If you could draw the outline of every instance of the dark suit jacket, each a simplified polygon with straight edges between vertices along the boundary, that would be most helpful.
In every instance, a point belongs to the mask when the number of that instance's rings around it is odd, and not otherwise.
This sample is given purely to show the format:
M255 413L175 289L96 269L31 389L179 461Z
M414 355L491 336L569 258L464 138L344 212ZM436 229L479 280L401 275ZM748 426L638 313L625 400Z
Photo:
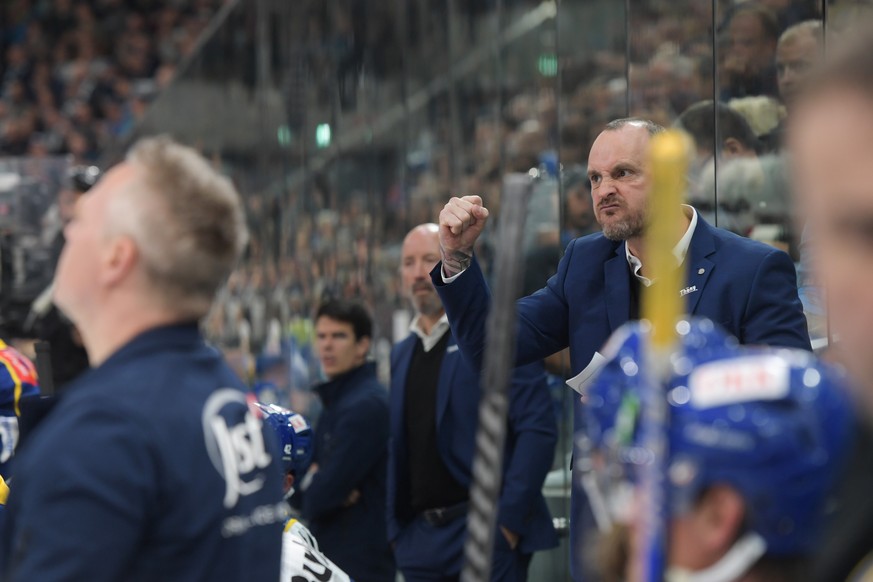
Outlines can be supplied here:
M710 226L698 214L698 222L685 260L688 276L686 286L687 313L712 319L745 344L760 344L811 349L805 319L797 292L796 271L788 255L772 247ZM614 331L629 320L630 294L630 272L626 258L624 242L610 241L599 233L573 240L567 248L556 273L543 289L518 301L518 363L523 364L543 358L569 346L574 374L581 371ZM470 268L449 286L442 282L439 263L431 274L442 300L461 349L476 365L481 365L485 334L485 320L490 307L490 294L478 264L474 261Z
M519 534L519 548L526 553L557 546L557 537L541 490L545 476L551 467L557 436L556 421L542 365L536 364L517 369L510 390L509 421L504 462L503 488L499 504L498 523ZM443 462L456 480L464 487L470 488L480 396L479 375L463 357L454 338L450 337L442 363L437 391L436 424L438 445ZM391 438L389 449L388 488L388 538L392 541L396 540L404 526L414 518L410 503L409 469L405 435L404 404L408 371L417 338L411 335L394 346L391 359L392 375L390 397Z

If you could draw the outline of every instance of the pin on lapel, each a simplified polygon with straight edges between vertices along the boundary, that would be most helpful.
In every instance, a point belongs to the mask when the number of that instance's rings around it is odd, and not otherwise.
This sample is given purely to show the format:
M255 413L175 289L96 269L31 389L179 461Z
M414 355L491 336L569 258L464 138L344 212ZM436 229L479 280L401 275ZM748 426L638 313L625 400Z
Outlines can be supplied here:
M699 291L698 290L696 286L697 285L693 285L680 290L679 295L680 293L680 297L683 297L691 293Z
M703 275L705 273L705 269L704 268L700 268L699 270L698 268L698 275Z

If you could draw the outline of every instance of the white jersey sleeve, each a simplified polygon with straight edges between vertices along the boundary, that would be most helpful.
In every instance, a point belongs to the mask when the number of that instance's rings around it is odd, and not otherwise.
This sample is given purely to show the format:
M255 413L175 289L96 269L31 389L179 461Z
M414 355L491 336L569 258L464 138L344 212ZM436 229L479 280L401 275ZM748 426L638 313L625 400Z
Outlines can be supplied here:
M291 519L287 522L283 536L281 582L351 582L349 576L341 570L323 554L319 551L317 543L314 537L304 525L295 519Z

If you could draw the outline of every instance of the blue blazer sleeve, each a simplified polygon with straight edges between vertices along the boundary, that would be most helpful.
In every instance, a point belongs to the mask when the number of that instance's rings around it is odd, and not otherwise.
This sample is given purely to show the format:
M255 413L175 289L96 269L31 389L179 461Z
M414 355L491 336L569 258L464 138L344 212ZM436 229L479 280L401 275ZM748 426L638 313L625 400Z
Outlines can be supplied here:
M535 362L566 348L569 342L568 319L568 307L564 292L564 286L575 243L571 243L559 264L557 273L549 279L545 287L533 294L517 301L517 341L516 364L521 365ZM452 331L465 357L469 359L477 370L481 369L484 354L487 316L491 306L491 295L478 261L474 258L469 268L450 284L443 283L441 274L442 263L438 264L431 273L432 280L443 303L452 326Z
M334 449L325 464L320 466L303 496L302 507L302 516L307 519L319 518L343 508L344 503L351 493L384 455L389 431L388 407L384 401L376 397L372 396L356 401L355 407L345 406L333 432L337 437Z
M797 293L797 277L794 265L789 256L781 251L775 249L763 258L755 275L742 323L740 340L742 344L792 347L811 350L806 321L801 303Z
M557 440L557 425L544 369L540 363L516 369L510 392L509 421L506 447L513 452L505 461L503 488L499 503L498 523L524 538L529 532L533 518L544 503L541 492L544 480L551 467Z
M388 458L386 488L386 502L387 536L389 543L394 542L399 535L401 527L397 517L397 497L399 493L398 482L398 469L397 464L399 460L396 448L400 444L396 441L397 435L392 434L388 443ZM398 356L398 347L394 346L391 353L391 368L392 372L391 385L391 390L389 394L389 400L391 407L395 406L395 399L399 397L397 382L394 372L397 368L396 360ZM399 414L395 409L389 409L392 414ZM391 424L395 424L395 419L391 418Z

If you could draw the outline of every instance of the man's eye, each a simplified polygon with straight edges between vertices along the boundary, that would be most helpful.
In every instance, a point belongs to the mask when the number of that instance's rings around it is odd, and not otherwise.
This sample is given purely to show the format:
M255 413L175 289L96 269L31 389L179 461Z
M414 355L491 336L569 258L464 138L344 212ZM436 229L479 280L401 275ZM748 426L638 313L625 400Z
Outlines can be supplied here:
M617 177L622 178L630 176L632 173L630 170L626 169L622 169L617 172Z
M835 222L835 231L841 234L846 238L852 240L854 244L869 248L873 248L873 216L868 216L861 215L852 217L845 217Z
M591 176L589 179L592 184L595 184L600 182L600 177L598 176Z

